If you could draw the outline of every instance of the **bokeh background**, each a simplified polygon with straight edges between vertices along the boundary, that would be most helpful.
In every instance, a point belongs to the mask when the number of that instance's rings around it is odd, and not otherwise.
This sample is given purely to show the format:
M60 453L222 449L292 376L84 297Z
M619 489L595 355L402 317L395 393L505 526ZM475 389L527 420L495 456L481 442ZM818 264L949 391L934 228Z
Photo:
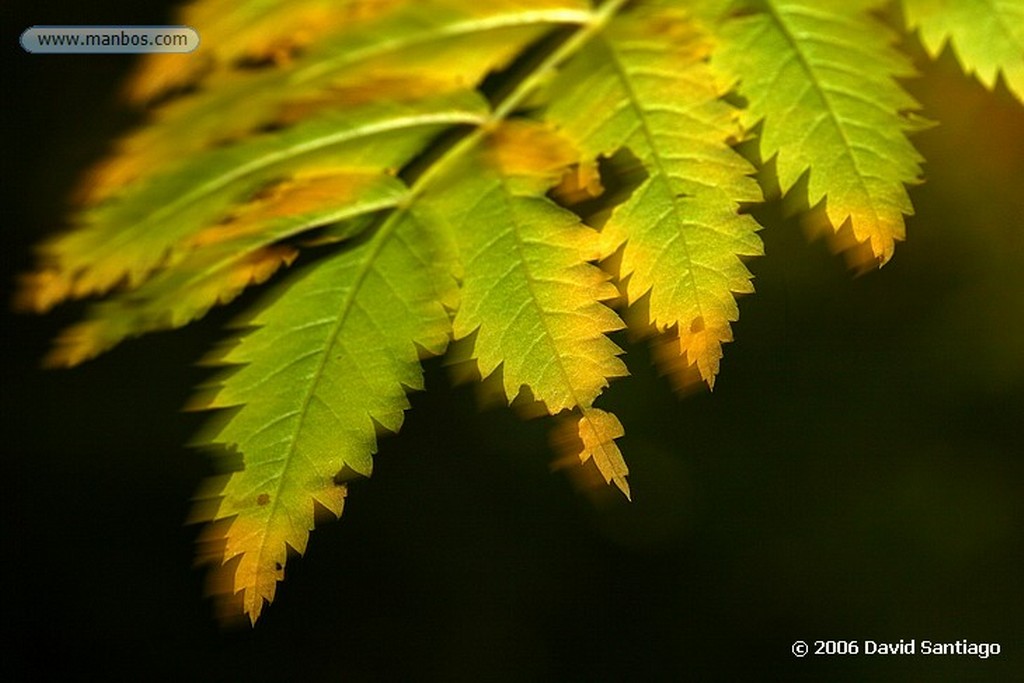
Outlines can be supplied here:
M948 53L934 65L915 52L925 77L907 84L941 126L914 137L927 160L927 183L911 190L917 213L893 261L882 270L855 278L824 243L805 240L799 220L786 217L779 202L762 209L767 256L750 263L758 293L745 298L715 391L680 397L652 367L646 345L623 338L633 377L616 382L603 400L622 417L635 502L581 492L566 473L552 470L551 421L523 421L510 410L479 409L473 386L454 386L441 362L427 363L428 393L416 395L402 435L383 439L372 480L353 485L344 519L315 531L306 557L289 562L288 579L256 629L222 629L203 593L203 572L192 566L197 529L184 525L196 487L212 471L207 456L184 446L204 418L178 410L207 372L192 365L220 337L232 312L221 312L184 331L145 338L74 371L45 372L37 366L50 338L76 315L73 305L41 319L3 311L0 506L3 526L2 677L5 681L64 680L319 681L658 681L663 680L1024 681L1024 260L1024 111L1002 88L993 96L962 75ZM15 275L31 265L31 245L65 223L73 181L136 119L116 102L116 87L133 58L118 56L34 56L21 53L16 36L31 24L160 24L170 18L170 3L60 2L3 2L2 276L0 296L8 302ZM1000 657L792 657L793 640L905 638L1001 643Z

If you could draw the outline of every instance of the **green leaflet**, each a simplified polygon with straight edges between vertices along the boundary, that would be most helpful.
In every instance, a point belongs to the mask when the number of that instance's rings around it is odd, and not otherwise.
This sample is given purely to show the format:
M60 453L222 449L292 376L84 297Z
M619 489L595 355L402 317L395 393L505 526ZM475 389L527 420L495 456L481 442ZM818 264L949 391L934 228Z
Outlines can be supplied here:
M903 0L908 30L919 28L921 39L931 56L936 58L948 40L966 73L976 73L980 81L990 89L994 87L998 71L1002 71L1008 87L1020 101L1024 103L1024 0L959 0L952 2L941 0Z
M458 184L439 194L438 210L449 216L460 259L460 306L453 322L456 340L475 334L473 355L484 378L500 367L506 396L511 402L524 388L552 414L579 408L583 424L595 422L591 405L612 378L628 374L618 355L622 351L604 335L624 326L616 314L600 302L617 297L617 291L600 269L590 263L599 256L599 234L582 224L575 215L530 191L544 188L549 167L537 167L528 145L544 140L527 129L524 134L501 131L490 138L490 154L474 155L458 174ZM629 472L612 440L622 432L619 424L619 433L606 438L610 445L603 451L584 443L581 460L593 457L602 475L629 496L625 475ZM609 431L606 427L593 427L603 435Z
M738 215L739 202L755 202L761 199L750 165L728 147L728 141L742 138L735 111L719 99L726 91L703 62L711 49L705 35L672 3L658 2L624 18L580 54L551 86L552 100L543 114L585 153L585 162L628 148L643 164L649 177L623 205L617 206L603 229L607 253L625 244L619 276L628 279L627 296L632 304L648 293L651 324L661 331L677 328L680 354L713 386L721 355L721 343L732 340L729 323L739 315L733 294L751 292L750 275L739 258L763 253L753 218Z
M245 590L244 608L255 623L265 600L272 602L277 581L282 579L288 546L303 553L314 518L314 502L340 516L345 489L335 483L335 476L345 468L368 477L376 448L375 423L397 433L408 405L405 390L423 388L417 346L434 355L444 352L450 332L449 316L440 302L450 282L444 257L418 213L399 211L368 241L308 267L281 287L250 323L256 327L222 358L226 364L242 366L231 370L204 408L237 408L224 425L204 439L244 453L244 469L230 476L213 519L234 518L226 536L225 562L241 554L234 590Z
M544 402L552 414L579 406L589 407L606 385L607 378L626 375L625 367L617 357L621 351L604 334L623 327L616 313L598 302L615 298L618 294L603 272L588 263L598 256L598 233L582 225L576 216L543 198L515 195L500 177L491 177L481 168L467 169L458 189L444 196L454 215L454 232L460 253L462 276L460 306L454 322L455 338L464 338L476 331L475 352L483 377L502 367L506 394L511 401L523 387L529 387L535 399Z
M760 141L762 159L774 159L780 187L786 193L809 168L808 199L812 207L826 197L827 217L837 232L849 218L856 241L869 242L874 255L883 265L893 254L895 241L905 238L904 216L914 213L904 185L919 182L921 158L905 136L918 125L905 114L919 109L917 103L893 80L915 75L909 61L891 47L896 35L868 12L872 0L761 0L749 3L750 12L724 21L721 30L723 45L714 55L714 62L739 81L739 93L749 101L742 120L749 129L761 122Z

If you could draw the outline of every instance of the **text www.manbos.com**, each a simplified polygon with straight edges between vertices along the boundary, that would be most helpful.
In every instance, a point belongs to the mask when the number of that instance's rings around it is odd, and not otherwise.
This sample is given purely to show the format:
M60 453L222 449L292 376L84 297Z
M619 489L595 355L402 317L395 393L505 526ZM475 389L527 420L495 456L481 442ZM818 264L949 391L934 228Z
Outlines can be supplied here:
M193 28L186 26L33 26L23 31L20 40L23 49L31 53L79 54L159 52L176 53L192 52L199 46L199 35Z

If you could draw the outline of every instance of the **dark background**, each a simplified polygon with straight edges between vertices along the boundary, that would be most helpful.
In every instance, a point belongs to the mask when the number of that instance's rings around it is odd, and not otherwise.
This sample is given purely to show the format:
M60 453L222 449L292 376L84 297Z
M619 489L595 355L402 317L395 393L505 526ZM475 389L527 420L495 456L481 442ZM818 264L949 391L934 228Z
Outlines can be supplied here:
M1 502L3 527L2 678L8 681L58 680L547 681L657 680L1024 681L1024 449L1019 436L1024 409L1024 110L1001 89L994 97L960 75L948 54L909 86L943 126L917 135L929 182L911 191L919 215L909 220L909 238L886 268L859 278L772 205L763 211L767 257L751 263L758 294L746 298L714 392L680 398L653 369L645 345L624 340L633 377L615 383L602 404L620 415L628 433L621 443L631 468L632 505L613 495L584 496L563 472L551 472L550 420L521 421L511 410L479 410L472 387L454 387L441 362L428 363L428 393L415 395L402 435L383 439L373 479L353 486L343 520L314 532L306 558L289 562L287 580L256 629L220 629L192 558L197 528L185 526L190 497L210 470L207 456L183 446L204 418L178 411L206 372L192 365L222 334L230 310L183 331L144 338L74 371L38 370L48 340L79 312L74 305L42 318L3 313ZM35 56L21 53L16 36L33 23L163 23L171 16L159 4L103 3L3 3L2 299L9 301L15 274L31 267L31 245L65 222L72 183L134 119L116 103L115 91L131 56ZM792 657L794 639L998 641L1000 657Z

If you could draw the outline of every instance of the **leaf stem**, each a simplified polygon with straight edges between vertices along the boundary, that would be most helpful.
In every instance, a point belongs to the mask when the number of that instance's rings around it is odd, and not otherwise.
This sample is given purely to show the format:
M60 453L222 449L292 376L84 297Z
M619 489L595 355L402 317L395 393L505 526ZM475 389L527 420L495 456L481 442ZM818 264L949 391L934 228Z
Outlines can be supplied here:
M539 88L554 71L575 54L590 40L602 30L628 0L607 0L572 34L562 43L528 75L503 99L499 102L490 115L483 118L472 131L456 142L414 179L408 193L383 222L371 239L365 267L352 287L353 292L358 291L373 262L408 210L431 185L454 168L461 159L472 150L498 125L516 111L519 106Z
M474 148L503 121L516 111L561 65L579 51L590 40L601 31L628 0L608 0L593 12L585 22L549 55L509 93L477 127L454 144L416 178L403 205L411 205L437 178L442 176L466 154Z

